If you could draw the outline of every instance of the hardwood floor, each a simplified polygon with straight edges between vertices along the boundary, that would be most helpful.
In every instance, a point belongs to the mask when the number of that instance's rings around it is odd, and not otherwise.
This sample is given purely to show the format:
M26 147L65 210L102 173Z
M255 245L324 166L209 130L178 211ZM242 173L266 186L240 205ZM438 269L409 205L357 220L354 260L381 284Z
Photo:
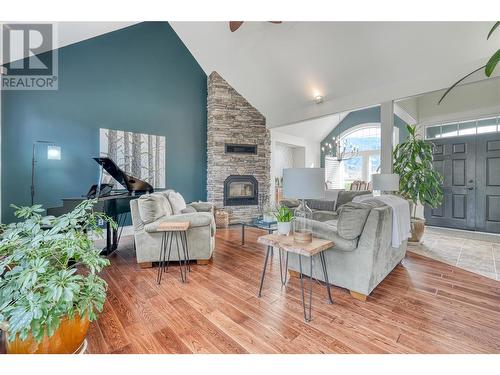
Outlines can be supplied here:
M364 303L352 298L347 290L332 287L334 304L328 305L324 286L314 284L312 323L304 323L301 305L299 279L292 278L285 289L281 287L277 253L266 277L262 298L256 298L264 255L264 247L256 243L256 238L264 232L247 228L246 245L240 246L240 229L229 230L219 230L213 260L210 265L192 265L188 283L182 285L178 268L174 266L163 278L161 286L156 285L156 268L142 269L136 264L130 238L123 238L121 248L111 259L111 266L102 273L109 284L108 298L100 318L92 324L88 338L90 353L500 353L500 282L492 280L434 260L411 253L374 291Z

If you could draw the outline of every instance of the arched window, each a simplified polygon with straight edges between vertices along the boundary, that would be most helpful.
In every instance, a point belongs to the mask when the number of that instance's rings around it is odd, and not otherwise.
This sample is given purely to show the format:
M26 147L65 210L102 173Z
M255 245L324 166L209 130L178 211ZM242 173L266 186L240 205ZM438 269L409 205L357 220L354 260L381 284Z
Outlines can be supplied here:
M370 123L357 126L346 131L340 135L341 143L359 149L358 156L354 157L348 155L340 162L333 156L325 156L326 181L329 188L338 189L348 189L353 181L359 180L368 182L371 181L371 174L379 173L380 161L380 140L381 136L380 129L380 124L374 123Z

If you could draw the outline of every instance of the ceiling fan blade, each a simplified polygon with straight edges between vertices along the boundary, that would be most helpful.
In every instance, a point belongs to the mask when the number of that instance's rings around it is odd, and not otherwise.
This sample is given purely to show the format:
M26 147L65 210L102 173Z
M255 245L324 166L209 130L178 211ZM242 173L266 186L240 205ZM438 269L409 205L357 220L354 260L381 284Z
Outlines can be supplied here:
M231 32L235 32L243 23L245 21L230 21L229 23L229 27Z

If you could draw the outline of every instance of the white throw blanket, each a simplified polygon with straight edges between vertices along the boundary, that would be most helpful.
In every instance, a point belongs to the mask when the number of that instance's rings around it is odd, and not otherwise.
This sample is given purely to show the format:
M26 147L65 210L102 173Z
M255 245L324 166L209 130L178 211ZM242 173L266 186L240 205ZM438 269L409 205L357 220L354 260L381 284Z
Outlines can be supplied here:
M401 244L401 243L409 238L411 233L411 228L409 204L405 199L392 195L383 195L376 197L369 195L359 195L354 198L353 202L361 203L368 200L377 200L391 207L393 219L392 228L392 247L398 248Z

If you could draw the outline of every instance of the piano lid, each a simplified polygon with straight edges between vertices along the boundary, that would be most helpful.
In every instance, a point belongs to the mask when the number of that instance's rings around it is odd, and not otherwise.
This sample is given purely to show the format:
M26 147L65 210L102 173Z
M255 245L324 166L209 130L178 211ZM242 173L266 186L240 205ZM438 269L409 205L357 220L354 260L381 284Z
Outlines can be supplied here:
M154 190L152 186L147 182L134 177L129 175L119 168L113 160L107 157L92 158L99 164L118 182L123 186L130 192L153 192Z

